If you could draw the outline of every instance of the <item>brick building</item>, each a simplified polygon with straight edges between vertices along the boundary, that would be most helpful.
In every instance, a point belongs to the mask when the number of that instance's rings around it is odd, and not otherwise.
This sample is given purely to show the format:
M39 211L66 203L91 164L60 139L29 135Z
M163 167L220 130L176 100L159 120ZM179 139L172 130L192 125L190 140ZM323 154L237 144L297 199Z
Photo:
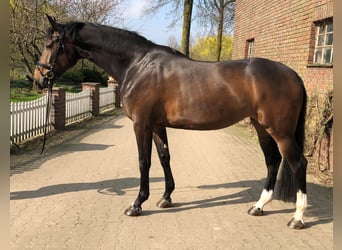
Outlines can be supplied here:
M288 0L277 1L267 0L236 0L235 21L234 38L232 59L238 59L252 57L263 57L282 62L297 71L304 81L309 94L324 89L332 89L333 85L333 0L298 0L294 1Z
M309 155L313 155L321 172L333 171L333 120L332 101L333 79L333 0L284 0L280 1L266 0L236 0L235 21L232 59L238 59L252 57L262 57L281 62L293 68L302 78L306 87L309 97L309 102L307 108L307 115L311 119L307 119L306 130L306 148Z

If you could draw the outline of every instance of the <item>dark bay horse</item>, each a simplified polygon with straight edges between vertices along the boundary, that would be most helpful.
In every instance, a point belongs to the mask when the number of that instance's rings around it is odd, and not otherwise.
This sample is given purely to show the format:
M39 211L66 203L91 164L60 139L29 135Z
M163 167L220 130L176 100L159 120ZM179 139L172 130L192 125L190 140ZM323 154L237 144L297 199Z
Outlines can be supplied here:
M306 92L301 79L295 71L280 63L260 58L219 62L204 62L191 60L179 52L168 47L155 44L136 33L116 28L90 23L73 22L64 24L57 23L55 18L48 16L51 26L47 32L46 45L34 73L35 82L42 88L75 64L80 59L88 59L102 68L119 82L123 108L127 116L132 120L138 148L140 176L140 190L136 199L124 213L129 216L138 216L141 212L141 204L149 198L149 171L151 163L151 147L154 140L165 176L165 191L162 198L157 204L161 208L172 207L171 194L174 189L174 181L170 166L170 158L166 127L196 130L212 130L227 127L249 116L257 132L260 144L263 151L268 172L265 184L259 200L249 209L248 213L256 216L263 215L263 206L274 198L296 203L295 215L287 225L291 228L300 229L304 227L303 214L307 207L306 182L306 168L307 162L303 154L305 113L306 107Z

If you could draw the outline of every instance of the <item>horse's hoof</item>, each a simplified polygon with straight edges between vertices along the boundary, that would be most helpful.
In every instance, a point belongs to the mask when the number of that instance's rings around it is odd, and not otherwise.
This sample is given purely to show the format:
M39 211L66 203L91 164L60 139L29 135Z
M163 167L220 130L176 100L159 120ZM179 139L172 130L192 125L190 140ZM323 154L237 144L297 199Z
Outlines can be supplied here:
M292 218L294 219L290 219L292 220L287 224L289 228L294 229L302 229L304 228L304 224L303 221L299 220L295 220L295 218Z
M263 214L263 210L254 206L253 206L248 210L248 214L254 216L262 216Z
M124 213L126 214L124 215L131 216L139 216L141 213L142 209L143 208L139 207L130 206L130 207L126 209Z
M170 198L170 200L165 200L167 199L163 198L157 202L156 205L160 208L168 208L173 206Z

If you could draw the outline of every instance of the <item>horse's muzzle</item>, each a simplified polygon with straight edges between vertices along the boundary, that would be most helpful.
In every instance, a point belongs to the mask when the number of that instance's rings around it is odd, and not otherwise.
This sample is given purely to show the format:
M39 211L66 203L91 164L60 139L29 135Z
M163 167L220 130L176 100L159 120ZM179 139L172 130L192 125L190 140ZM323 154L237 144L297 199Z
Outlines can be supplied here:
M40 78L34 78L34 85L40 89L43 89L48 87L48 79L43 77L38 77Z

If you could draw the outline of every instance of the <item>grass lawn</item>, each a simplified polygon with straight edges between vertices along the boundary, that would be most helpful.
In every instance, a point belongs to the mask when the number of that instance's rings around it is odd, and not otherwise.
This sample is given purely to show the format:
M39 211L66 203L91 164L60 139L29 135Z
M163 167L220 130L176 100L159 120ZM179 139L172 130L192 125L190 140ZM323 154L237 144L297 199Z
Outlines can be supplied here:
M29 101L37 99L41 97L42 97L42 92L41 90L37 90L32 88L32 82L26 81L12 81L10 85L10 102L18 102ZM82 91L82 87L68 84L56 83L55 82L54 87L60 87L64 88L67 92L73 92L73 93Z
M10 84L10 102L17 102L28 101L40 98L42 95L41 91L32 89L32 82L26 81L12 81Z

